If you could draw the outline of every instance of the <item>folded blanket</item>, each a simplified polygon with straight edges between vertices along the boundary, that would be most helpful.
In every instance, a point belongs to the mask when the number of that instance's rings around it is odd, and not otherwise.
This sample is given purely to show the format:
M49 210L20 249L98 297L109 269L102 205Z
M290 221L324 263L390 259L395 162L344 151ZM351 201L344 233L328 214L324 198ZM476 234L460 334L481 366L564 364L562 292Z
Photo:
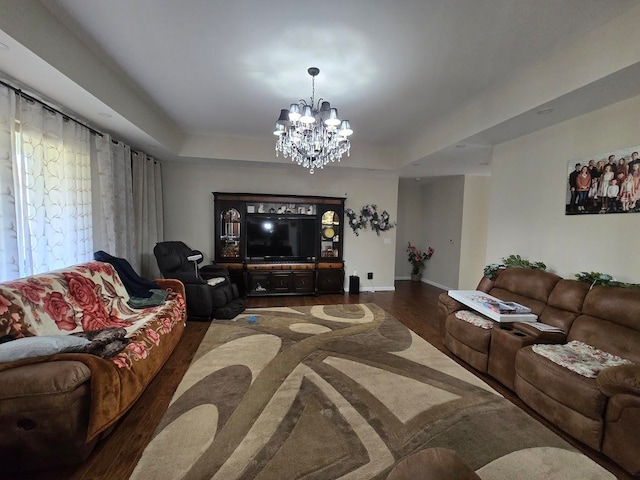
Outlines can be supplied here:
M150 289L151 296L147 298L143 298L132 296L130 298L127 302L129 306L135 309L140 309L152 307L157 306L164 304L168 294L168 290L156 289Z

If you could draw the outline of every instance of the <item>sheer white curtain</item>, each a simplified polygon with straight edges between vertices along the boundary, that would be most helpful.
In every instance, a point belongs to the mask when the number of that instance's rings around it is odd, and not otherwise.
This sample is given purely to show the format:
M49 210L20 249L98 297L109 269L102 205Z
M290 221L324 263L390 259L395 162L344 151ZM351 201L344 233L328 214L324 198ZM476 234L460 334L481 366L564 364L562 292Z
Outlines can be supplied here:
M153 253L153 249L157 242L163 241L163 208L161 163L141 152L132 154L133 190L136 250L138 254L139 263L131 263L139 274L147 279L160 278L160 273Z
M0 85L0 260L0 281L17 278L20 276L20 259L17 234L17 225L14 180L15 146L15 93L7 87Z
M22 276L49 271L92 259L93 248L92 229L92 202L90 164L90 130L55 113L48 110L41 105L18 97L18 119L20 123L19 140L16 147L17 164L15 168L20 194L16 198L16 208L19 227L18 243L24 259L24 267L20 272Z
M128 146L114 141L108 136L91 135L90 130L40 105L19 96L10 88L0 85L0 281L8 280L48 271L91 260L95 250L104 250L113 255L127 259L140 274L148 278L157 278L159 273L153 252L154 245L163 239L162 173L160 163L142 152L133 154Z
M136 265L136 249L131 160L131 152L130 147L120 142L113 141L107 133L102 136L94 136L92 143L92 168L93 202L94 250L103 250L115 256L127 259L132 265Z

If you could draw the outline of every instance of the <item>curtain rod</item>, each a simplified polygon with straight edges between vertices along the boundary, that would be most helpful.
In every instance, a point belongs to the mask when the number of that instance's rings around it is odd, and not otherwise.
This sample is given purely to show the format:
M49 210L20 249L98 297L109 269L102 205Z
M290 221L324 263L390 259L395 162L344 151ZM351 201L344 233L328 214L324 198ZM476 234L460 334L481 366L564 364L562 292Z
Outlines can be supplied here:
M38 99L26 93L22 90L11 85L1 80L0 79L0 84L14 91L18 95L26 99L40 104L46 109L55 112L59 114L64 118L68 119L86 128L93 133L101 137L103 137L102 133L75 119L57 109Z

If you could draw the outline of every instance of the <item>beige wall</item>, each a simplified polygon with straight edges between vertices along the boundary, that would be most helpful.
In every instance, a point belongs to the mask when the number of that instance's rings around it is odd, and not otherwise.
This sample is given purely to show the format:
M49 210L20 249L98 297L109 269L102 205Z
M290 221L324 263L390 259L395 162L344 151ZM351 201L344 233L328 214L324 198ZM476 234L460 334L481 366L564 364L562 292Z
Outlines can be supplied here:
M544 261L552 271L569 279L581 271L598 271L611 274L619 280L637 283L640 279L640 256L637 251L640 234L640 214L621 214L565 216L564 211L568 161L588 156L640 145L640 97L636 97L500 145L494 148L487 254L486 263L496 262L510 254L520 254L533 261Z
M445 289L456 288L459 280L460 248L462 229L464 187L465 181L463 176L444 177L426 185L422 191L423 220L421 237L425 243L419 247L425 248L432 246L435 250L433 257L428 261L423 276L423 280Z
M423 229L422 230L423 215L421 186L414 181L401 181L398 190L398 223L396 235L397 244L396 255L395 275L396 279L405 280L410 279L411 265L408 261L406 247L409 242L421 248L425 248L425 240L422 235Z
M418 223L420 229L418 246L423 250L431 246L436 250L434 256L427 262L422 281L447 289L474 289L480 280L485 263L485 258L488 224L491 178L484 176L456 176L438 178L431 181L420 189L420 197L418 202L413 191L407 188L401 188L399 195L399 210L403 216L405 212L414 212L420 220L412 224ZM407 278L411 269L403 254L403 268L396 266L397 277ZM399 238L403 231L399 230Z
M482 276L485 264L485 257L487 242L491 177L483 176L465 176L462 223L462 227L460 243L460 257L458 289L469 290L475 289Z
M346 207L356 210L369 203L377 204L379 210L387 210L394 222L397 218L397 203L398 181L396 175L333 168L329 167L312 175L302 168L295 166L252 166L242 167L216 166L214 162L202 160L191 162L163 162L165 229L165 240L181 240L204 253L208 262L214 254L214 205L212 191L347 197ZM361 289L390 290L394 289L394 278L396 239L396 228L378 235L370 230L360 232L358 237L348 228L343 234L345 266L347 277L356 270L361 280ZM366 272L374 272L373 282L366 280Z

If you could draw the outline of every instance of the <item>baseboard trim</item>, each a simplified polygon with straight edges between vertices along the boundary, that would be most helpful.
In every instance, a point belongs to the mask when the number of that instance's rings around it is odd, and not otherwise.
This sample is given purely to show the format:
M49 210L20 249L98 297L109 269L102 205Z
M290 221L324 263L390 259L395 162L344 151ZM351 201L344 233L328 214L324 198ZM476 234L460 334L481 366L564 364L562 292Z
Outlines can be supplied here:
M454 289L455 288L451 287L437 283L427 279L423 276L420 281L423 283L426 283L432 285L441 289L446 290ZM411 276L399 276L394 278L396 279L394 280L400 281L411 280Z
M447 291L453 289L455 289L454 288L437 283L423 278L422 281L423 282L434 286Z
M360 292L374 292L391 291L395 291L395 287L393 286L381 286L371 287L361 286L360 288Z

